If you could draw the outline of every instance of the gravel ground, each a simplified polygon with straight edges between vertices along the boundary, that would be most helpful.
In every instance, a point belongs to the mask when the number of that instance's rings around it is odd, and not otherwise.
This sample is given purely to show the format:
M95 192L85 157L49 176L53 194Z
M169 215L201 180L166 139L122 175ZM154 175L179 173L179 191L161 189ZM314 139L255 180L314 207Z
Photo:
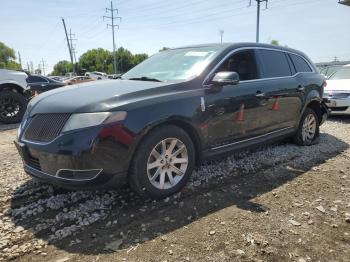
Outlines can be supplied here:
M33 181L23 172L20 160L12 143L17 130L6 130L0 125L0 261L12 259L25 261L231 261L350 261L350 136L350 118L335 118L322 126L320 144L308 147L299 147L288 143L284 143L235 154L227 158L201 166L193 175L189 184L181 193L161 201L142 200L126 187L116 191L67 191Z

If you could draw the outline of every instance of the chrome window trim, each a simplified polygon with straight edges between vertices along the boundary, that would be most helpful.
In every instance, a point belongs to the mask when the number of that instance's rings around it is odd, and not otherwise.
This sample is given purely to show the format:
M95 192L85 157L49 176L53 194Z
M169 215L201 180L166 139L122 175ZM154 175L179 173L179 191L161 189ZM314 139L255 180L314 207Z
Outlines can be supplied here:
M299 74L311 73L315 73L314 67L312 66L310 62L305 59L302 55L286 50L281 50L272 48L262 47L241 47L231 51L219 62L216 65L207 75L204 80L202 84L203 86L207 86L209 84L207 83L214 73L222 64L222 63L232 55L240 51L245 50L266 50L275 51L279 52L292 54L300 57L308 64L312 71L310 72L297 72L293 75L289 76L276 77L266 78L262 78L249 80L245 80L238 82L241 83L252 82L268 80L279 79L288 78L292 78L298 75Z
M276 130L262 135L260 135L246 139L239 141L222 145L210 148L210 150L214 150L227 147L233 145L242 143L253 140L260 138L265 137L272 134L279 133L286 130L293 129L295 128L291 126L289 127L288 127Z

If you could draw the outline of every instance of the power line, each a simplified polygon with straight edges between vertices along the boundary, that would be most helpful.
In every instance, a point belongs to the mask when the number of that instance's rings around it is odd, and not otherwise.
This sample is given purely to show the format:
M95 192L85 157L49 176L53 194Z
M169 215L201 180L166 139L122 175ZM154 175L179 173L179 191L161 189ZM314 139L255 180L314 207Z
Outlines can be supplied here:
M117 16L118 17L114 16L114 12L116 12L118 15L118 9L114 9L113 7L113 3L111 0L111 8L106 8L106 13L110 12L111 14L111 16L103 16L103 21L105 18L111 20L111 24L108 24L107 22L107 28L109 28L109 26L112 30L113 46L113 60L114 74L118 73L117 72L117 67L116 54L115 35L115 28L116 26L119 30L119 25L117 24L115 24L115 20L119 20L121 23L121 17Z
M243 9L247 9L247 6L243 6L245 7L241 7L229 9L226 8L225 10L216 12L187 19L181 19L181 21L175 21L169 22L162 24L152 25L152 28L156 29L157 28L166 28L170 27L175 26L177 27L182 25L187 26L191 24L201 23L209 21L223 20L232 19L233 16L237 16L254 13L252 11L248 11L233 13L233 11L237 11ZM290 3L290 1L286 4L281 5L273 6L273 10L274 9L282 7L292 6L310 4L318 2L321 0L307 1L304 0L299 2L294 3ZM136 30L141 28L138 26L134 26L132 27L124 27L124 29L132 30ZM282 2L280 1L282 0L277 0L273 2L272 3ZM146 26L148 27L151 25L142 24L142 26ZM227 15L223 15L224 13L228 13ZM272 9L268 9L271 10L272 12Z

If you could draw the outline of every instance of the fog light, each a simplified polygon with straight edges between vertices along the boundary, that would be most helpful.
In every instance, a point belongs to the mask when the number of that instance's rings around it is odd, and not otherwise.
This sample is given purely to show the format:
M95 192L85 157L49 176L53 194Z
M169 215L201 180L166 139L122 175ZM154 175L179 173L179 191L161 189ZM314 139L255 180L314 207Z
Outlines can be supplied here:
M102 171L102 169L95 169L81 170L63 169L59 169L56 174L56 176L63 179L80 181L93 179L99 175Z

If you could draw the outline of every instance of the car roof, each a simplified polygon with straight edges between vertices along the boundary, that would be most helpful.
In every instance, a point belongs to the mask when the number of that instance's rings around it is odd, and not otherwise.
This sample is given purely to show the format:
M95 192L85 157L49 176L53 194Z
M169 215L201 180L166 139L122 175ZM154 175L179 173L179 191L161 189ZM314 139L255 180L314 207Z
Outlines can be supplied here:
M287 47L280 46L268 44L259 43L247 42L241 42L239 43L213 43L196 45L192 45L175 48L171 48L171 50L174 49L196 48L205 47L211 47L223 50L230 49L242 48L246 47L253 48L266 48L273 49L290 52L299 54L303 56L307 56L304 53L298 50Z

